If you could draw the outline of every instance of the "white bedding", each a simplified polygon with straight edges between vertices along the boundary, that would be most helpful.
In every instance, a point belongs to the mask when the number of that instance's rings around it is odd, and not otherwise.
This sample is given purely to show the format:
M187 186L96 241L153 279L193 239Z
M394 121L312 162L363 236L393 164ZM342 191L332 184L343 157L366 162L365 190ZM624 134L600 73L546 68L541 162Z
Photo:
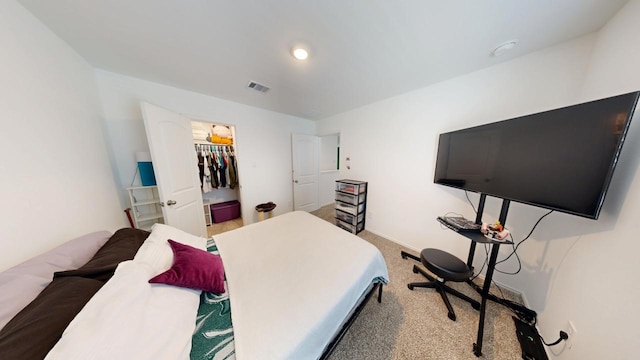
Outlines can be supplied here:
M380 252L371 244L306 212L293 212L216 236L215 240L225 268L233 325L236 359L315 359L320 356L360 297L376 277L388 280L386 264ZM172 263L173 255L166 240L170 239L202 249L206 248L206 240L158 223L133 260L119 264L114 275L88 303L69 325L56 345L47 356L46 360L115 359L189 359L200 291L165 285L147 283L150 278L168 269Z
M360 297L376 277L388 279L386 263L377 248L360 238L305 212L293 212L219 235L214 238L224 265L229 293L237 359L317 359L321 354Z
M154 276L169 269L173 261L173 254L166 239L171 239L204 250L206 249L206 239L194 236L162 224L155 224L151 234L137 253L133 260L121 263L110 280L96 293L69 325L59 341L46 357L47 360L58 359L63 360L110 359L189 359L192 338L199 301L200 291L159 284L149 284L148 280Z

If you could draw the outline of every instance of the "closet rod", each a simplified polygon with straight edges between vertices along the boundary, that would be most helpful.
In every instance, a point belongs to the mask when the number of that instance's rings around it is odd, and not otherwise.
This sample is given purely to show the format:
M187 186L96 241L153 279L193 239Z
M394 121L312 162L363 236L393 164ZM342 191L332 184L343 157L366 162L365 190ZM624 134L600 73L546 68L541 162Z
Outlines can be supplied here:
M201 140L196 140L195 139L194 144L199 145L203 145L220 146L233 146L236 144L230 144L214 143L208 142Z
M210 144L212 145L206 144L194 144L194 147L196 151L200 151L215 148L215 150L222 150L233 151L235 150L233 146L234 145L216 145Z

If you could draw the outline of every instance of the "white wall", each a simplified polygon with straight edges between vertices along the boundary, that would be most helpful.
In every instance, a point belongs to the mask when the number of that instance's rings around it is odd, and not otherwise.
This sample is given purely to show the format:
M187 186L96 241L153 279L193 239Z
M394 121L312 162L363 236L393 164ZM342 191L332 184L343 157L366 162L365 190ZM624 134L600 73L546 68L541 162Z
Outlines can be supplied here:
M341 165L341 177L369 181L367 229L415 249L421 249L428 245L447 249L462 257L468 250L468 242L447 231L442 231L435 218L448 212L457 212L472 218L474 213L461 191L433 185L433 171L438 133L478 124L490 122L564 105L575 101L587 68L593 37L585 37L569 43L486 69L322 120L318 124L318 133L330 133L341 130L341 163L345 165L345 158L350 157L351 171ZM500 204L490 201L485 211L497 217ZM532 212L537 216L536 208L521 210L514 204L510 216L516 217L522 211ZM478 197L471 195L476 203Z
M339 134L333 134L331 135L326 135L320 136L320 171L326 171L337 170L337 151L339 144Z
M106 148L94 75L88 64L14 0L0 1L0 63L3 69L0 85L0 119L2 126L0 133L0 197L3 203L1 212L0 271L45 251L74 237L97 230L114 230L125 225Z
M540 315L540 329L550 337L570 319L578 330L575 344L571 350L559 353L558 359L626 359L637 358L636 342L638 337L637 325L640 321L640 313L637 309L640 299L640 287L635 282L640 246L638 239L638 216L640 212L640 175L638 170L640 159L640 109L637 109L605 203L604 213L597 222L589 222L590 227L583 229L582 223L570 218L565 223L557 224L559 233L568 234L562 238L554 236L546 242L548 257L540 259L546 266L555 270L547 292L544 311ZM597 35L581 95L583 101L640 90L640 47L637 42L640 37L640 1L634 0L629 2Z
M185 115L193 120L227 124L235 126L238 173L241 188L240 195L241 208L243 219L247 224L258 220L254 207L261 203L272 201L278 205L273 214L285 213L293 209L291 146L291 136L292 132L310 134L315 134L315 123L308 120L268 111L180 89L103 71L96 71L105 116L106 126L110 141L110 150L117 168L119 186L123 189L129 185L135 174L135 165L134 155L136 151L149 151L140 109L140 101L145 101ZM121 202L126 203L124 195Z
M322 135L320 137L320 165L319 188L319 203L320 207L335 203L335 182L338 178L340 174L337 169L338 165L337 160L337 152L339 144L339 134Z
M434 218L452 211L473 218L474 214L462 191L434 185L432 178L438 133L513 117L640 89L640 47L636 44L640 34L640 1L633 0L598 33L569 42L505 63L323 120L318 125L319 134L341 129L341 160L350 155L352 171L342 170L343 176L369 181L367 229L415 249L436 247L451 251L465 260L468 242L449 231L441 231ZM544 219L533 235L518 251L523 264L521 272L514 276L495 274L496 281L523 292L530 307L539 312L539 331L548 340L555 339L570 319L578 330L572 349L563 349L562 345L549 350L550 357L568 359L635 358L636 325L640 320L636 306L640 301L640 288L633 283L640 244L637 240L637 215L640 211L640 181L638 174L640 147L640 127L634 123L628 137L599 220L595 221L556 212ZM545 210L512 202L507 222L516 239L522 239ZM498 215L500 202L490 198L485 209L485 221L494 221ZM510 260L498 268L505 271L515 271L517 262ZM476 255L476 268L484 261L484 251L481 246ZM382 151L380 144L388 144L393 139L393 151ZM476 204L478 197L470 193L471 200ZM503 246L499 259L507 254Z

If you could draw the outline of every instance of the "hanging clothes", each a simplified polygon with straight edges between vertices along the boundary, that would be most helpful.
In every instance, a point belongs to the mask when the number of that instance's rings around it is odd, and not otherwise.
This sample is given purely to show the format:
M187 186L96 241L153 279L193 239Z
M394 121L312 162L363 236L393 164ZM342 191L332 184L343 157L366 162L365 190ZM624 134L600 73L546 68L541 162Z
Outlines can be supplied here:
M230 189L234 189L238 183L237 176L237 171L233 149L233 147L230 147L231 151L229 153L229 187Z
M207 193L212 191L209 180L210 178L210 172L208 164L208 158L210 157L206 153L203 157L204 178L204 181L202 182L202 186L201 188L203 193Z
M226 175L227 165L227 161L225 158L224 152L220 150L219 157L219 171L220 179L219 177L221 187L226 187L227 185L227 179Z
M198 161L199 174L201 185L201 189L203 185L204 173L204 158L201 152L197 151L196 153Z
M218 167L216 159L215 161L215 156L213 152L209 155L209 169L211 176L211 186L216 189L219 187L218 172Z
M196 144L195 147L198 163L199 174L201 185L201 189L203 193L208 193L214 189L223 188L235 189L239 185L237 164L233 146L210 145Z

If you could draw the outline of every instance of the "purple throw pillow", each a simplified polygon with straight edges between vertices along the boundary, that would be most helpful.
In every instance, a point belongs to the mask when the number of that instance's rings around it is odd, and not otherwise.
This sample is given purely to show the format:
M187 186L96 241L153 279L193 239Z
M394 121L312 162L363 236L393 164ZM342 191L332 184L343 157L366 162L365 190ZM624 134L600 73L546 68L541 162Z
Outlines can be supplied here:
M177 286L217 293L224 293L224 271L222 261L220 257L202 250L169 239L168 241L172 249L174 256L173 264L170 269L150 279L148 283L160 283Z

